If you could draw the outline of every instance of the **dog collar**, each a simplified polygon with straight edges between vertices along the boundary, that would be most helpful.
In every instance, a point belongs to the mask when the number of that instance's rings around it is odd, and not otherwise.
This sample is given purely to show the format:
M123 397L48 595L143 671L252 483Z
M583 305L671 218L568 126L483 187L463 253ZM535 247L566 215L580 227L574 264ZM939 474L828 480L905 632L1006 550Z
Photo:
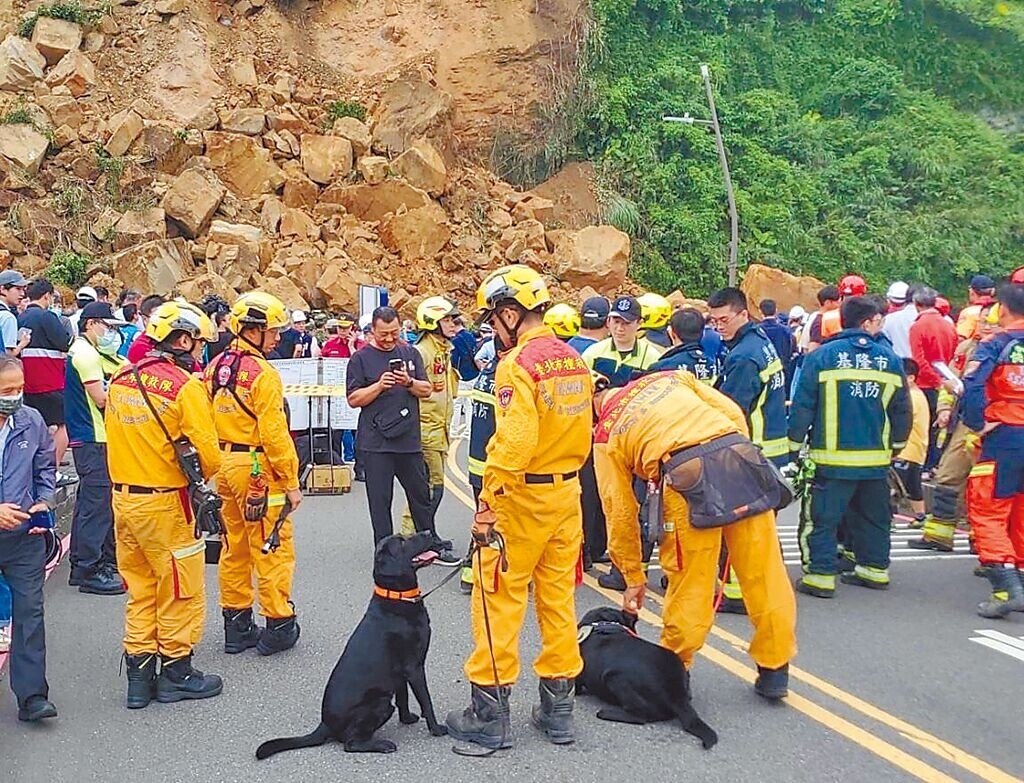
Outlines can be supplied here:
M374 584L374 593L375 595L388 600L396 600L410 602L415 602L420 598L421 592L418 587L410 590L402 591L398 591L390 590Z
M579 628L577 639L578 643L582 643L594 633L601 634L606 634L619 633L623 632L635 637L639 636L634 631L619 623L604 621L597 622L585 625Z

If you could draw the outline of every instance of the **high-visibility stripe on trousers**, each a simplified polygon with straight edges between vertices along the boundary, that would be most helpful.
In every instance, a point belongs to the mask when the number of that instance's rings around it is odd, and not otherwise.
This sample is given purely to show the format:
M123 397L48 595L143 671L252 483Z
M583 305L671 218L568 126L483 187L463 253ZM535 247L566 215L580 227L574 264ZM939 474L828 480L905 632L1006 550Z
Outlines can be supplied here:
M579 482L576 478L550 484L531 484L518 487L513 494L498 496L494 505L497 521L495 528L506 539L508 570L501 572L499 552L492 548L479 549L473 560L475 580L472 601L472 624L475 647L464 667L470 682L479 685L494 685L491 657L491 643L501 686L516 682L520 672L518 644L529 596L529 584L533 581L533 596L541 638L542 650L532 666L539 678L575 678L583 669L578 645L574 599L576 566L581 551L582 529ZM491 640L486 631L483 610L483 598L487 601Z
M204 566L205 542L195 539L191 511L184 490L149 494L134 494L115 489L113 493L117 564L128 590L125 619L124 648L129 655L158 653L169 658L178 658L188 655L201 638L205 616Z
M264 540L270 534L284 501L284 486L270 478L269 468L264 454L257 455L268 484L270 504L266 516L258 522L246 522L242 511L249 483L252 461L250 454L225 452L217 479L218 491L223 501L222 512L226 530L225 545L222 549L219 565L221 606L227 609L247 609L253 606L254 598L258 594L261 615L275 620L290 617L295 613L290 601L295 562L292 520L287 518L280 531L280 547L275 551L265 555L261 551Z
M663 617L662 645L674 651L689 669L695 654L703 645L714 620L713 598L719 569L719 556L723 537L728 547L731 564L743 589L743 599L754 630L749 654L761 667L776 668L790 661L796 654L796 602L778 543L774 513L766 512L721 528L699 529L690 526L687 503L677 492L667 490L664 494L666 529L660 545L660 562L668 578Z
M1014 564L1019 568L1024 568L1024 494L1019 493L1003 498L996 498L997 467L995 462L979 462L972 470L968 480L967 495L968 513L979 560L982 564Z

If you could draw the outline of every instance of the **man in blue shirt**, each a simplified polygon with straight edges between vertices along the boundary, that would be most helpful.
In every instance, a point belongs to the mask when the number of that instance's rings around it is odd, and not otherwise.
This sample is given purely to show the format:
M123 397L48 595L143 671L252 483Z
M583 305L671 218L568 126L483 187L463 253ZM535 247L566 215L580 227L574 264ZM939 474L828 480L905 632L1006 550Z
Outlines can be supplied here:
M585 350L608 336L608 330L607 321L610 310L609 301L603 297L597 296L586 299L581 309L581 324L579 333L568 341L568 345L582 355Z

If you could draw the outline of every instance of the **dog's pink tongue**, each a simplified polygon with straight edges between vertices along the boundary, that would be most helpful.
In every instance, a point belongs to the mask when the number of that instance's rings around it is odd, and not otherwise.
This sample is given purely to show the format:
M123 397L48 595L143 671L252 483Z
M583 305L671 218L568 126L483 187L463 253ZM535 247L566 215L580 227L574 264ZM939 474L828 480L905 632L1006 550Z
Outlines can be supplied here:
M439 557L438 553L432 550L428 550L418 555L414 558L414 562L418 564L428 564Z

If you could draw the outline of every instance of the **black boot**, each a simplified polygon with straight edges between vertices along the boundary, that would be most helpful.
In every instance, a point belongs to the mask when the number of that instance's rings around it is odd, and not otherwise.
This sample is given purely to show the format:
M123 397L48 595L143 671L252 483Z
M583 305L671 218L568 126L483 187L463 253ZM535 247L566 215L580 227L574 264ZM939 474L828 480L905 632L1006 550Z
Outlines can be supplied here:
M125 653L124 658L127 669L127 679L128 683L126 705L127 709L139 709L147 707L157 694L157 655L153 653L133 655Z
M553 744L568 744L574 742L573 713L575 690L575 683L573 679L563 678L559 679L541 679L539 687L540 703L532 707L532 723L543 732Z
M606 589L620 591L625 591L627 586L624 577L619 569L613 565L608 574L602 574L598 579L599 586Z
M260 635L256 648L258 653L265 656L288 650L296 644L300 634L300 629L296 616L292 615L291 617L274 619L268 617L266 627Z
M120 574L112 564L102 564L95 569L85 575L79 584L79 592L100 595L123 595L126 591L125 584Z
M781 667L773 669L757 666L758 674L754 686L755 692L763 698L774 701L788 696L788 679L789 666L786 664Z
M224 651L228 654L240 653L257 645L261 635L261 629L254 623L252 609L223 609L225 638Z
M448 714L446 721L449 735L459 741L477 744L490 749L511 748L513 744L509 715L509 705L510 687L506 686L498 688L471 684L471 706L463 711L453 711Z
M163 703L171 703L183 700L193 700L204 699L216 696L222 692L223 684L221 678L216 675L205 675L191 666L192 657L190 653L185 657L174 659L161 656L161 671L157 679L156 701Z
M988 600L978 605L978 614L982 617L989 619L1001 619L1006 617L1013 611L1024 611L1024 586L1018 571L1011 566L1000 566L996 565L991 567L987 576L992 586L992 593Z

